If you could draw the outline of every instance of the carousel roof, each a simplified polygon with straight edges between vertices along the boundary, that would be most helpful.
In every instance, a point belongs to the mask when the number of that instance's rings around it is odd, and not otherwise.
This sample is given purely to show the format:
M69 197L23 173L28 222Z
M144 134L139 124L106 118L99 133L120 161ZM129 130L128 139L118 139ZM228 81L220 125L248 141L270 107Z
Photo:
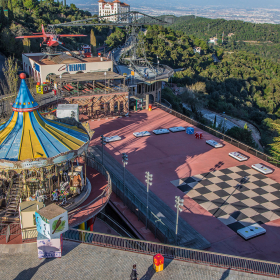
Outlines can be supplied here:
M19 161L28 159L47 158L53 157L65 152L72 150L76 150L89 140L88 134L83 130L70 125L43 118L37 110L39 106L30 93L30 92L24 79L26 77L21 75L22 79L18 95L12 107L13 109L13 114L7 122L0 124L0 159Z

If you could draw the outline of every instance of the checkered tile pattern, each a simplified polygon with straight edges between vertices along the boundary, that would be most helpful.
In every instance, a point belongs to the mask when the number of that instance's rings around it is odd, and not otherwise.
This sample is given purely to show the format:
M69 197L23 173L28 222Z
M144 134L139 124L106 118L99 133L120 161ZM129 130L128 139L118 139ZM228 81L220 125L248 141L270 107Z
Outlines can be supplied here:
M200 175L189 177L184 178L171 181L172 184L178 188L183 192L186 194L187 193L194 188L196 184L202 180L204 176L203 177L203 173L202 175Z
M262 224L280 218L280 184L258 172L242 164L241 166L233 167L204 174L194 177L203 179L196 183L194 187L188 191L188 196L190 197L214 216L218 218L222 222L236 232L239 229L254 223ZM240 184L242 178L248 177L248 182ZM185 186L181 184L177 187L179 188ZM185 182L189 179L185 179Z

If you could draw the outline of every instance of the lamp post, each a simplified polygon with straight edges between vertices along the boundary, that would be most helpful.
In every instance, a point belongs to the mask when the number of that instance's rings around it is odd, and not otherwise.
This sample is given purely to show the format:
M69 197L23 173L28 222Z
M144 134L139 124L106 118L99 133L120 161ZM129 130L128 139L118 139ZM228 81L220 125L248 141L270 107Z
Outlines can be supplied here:
M157 67L158 65L157 70L157 75L159 71L159 63L158 54L157 57Z
M148 218L148 212L149 204L148 206L149 200L149 188L152 184L153 176L154 175L150 174L151 173L147 171L146 173L145 171L145 176L146 180L145 181L147 185L147 199L146 214L146 228L147 230Z
M104 154L104 145L108 144L106 143L104 135L101 135L100 140L101 140L102 150L102 164L103 166Z
M181 199L180 196L175 196L175 206L173 207L177 208L176 226L175 234L176 238L176 244L177 246L177 242L178 226L179 212L181 212L184 210L181 208L183 205L184 199Z
M125 168L128 163L128 155L126 153L122 153L123 170L123 189L124 198L123 200L125 206Z
M106 77L107 73L105 72L104 71L105 79L105 95L106 93Z

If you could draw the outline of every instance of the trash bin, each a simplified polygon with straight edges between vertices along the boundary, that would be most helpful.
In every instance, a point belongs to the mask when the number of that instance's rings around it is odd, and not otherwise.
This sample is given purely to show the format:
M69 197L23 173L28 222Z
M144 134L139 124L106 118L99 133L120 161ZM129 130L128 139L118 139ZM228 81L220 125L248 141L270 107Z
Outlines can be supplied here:
M154 256L153 259L153 267L156 272L159 272L163 270L164 266L164 257L160 254L158 254Z

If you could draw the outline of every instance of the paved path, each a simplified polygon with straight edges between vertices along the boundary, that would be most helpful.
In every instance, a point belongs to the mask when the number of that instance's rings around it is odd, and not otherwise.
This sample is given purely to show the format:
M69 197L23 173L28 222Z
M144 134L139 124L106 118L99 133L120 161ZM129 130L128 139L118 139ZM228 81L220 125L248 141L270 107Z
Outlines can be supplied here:
M67 241L64 241L62 258L54 259L38 259L36 244L28 244L24 252L9 254L0 253L0 279L11 280L48 279L63 280L67 279L114 280L129 280L132 267L133 264L137 264L138 279L145 280L151 279L156 280L175 280L186 279L191 280L208 279L206 280L239 279L245 280L254 279L274 279L261 276L244 273L240 273L233 271L172 260L165 260L165 268L163 272L155 273L152 267L153 257L145 255L89 245L76 243Z

